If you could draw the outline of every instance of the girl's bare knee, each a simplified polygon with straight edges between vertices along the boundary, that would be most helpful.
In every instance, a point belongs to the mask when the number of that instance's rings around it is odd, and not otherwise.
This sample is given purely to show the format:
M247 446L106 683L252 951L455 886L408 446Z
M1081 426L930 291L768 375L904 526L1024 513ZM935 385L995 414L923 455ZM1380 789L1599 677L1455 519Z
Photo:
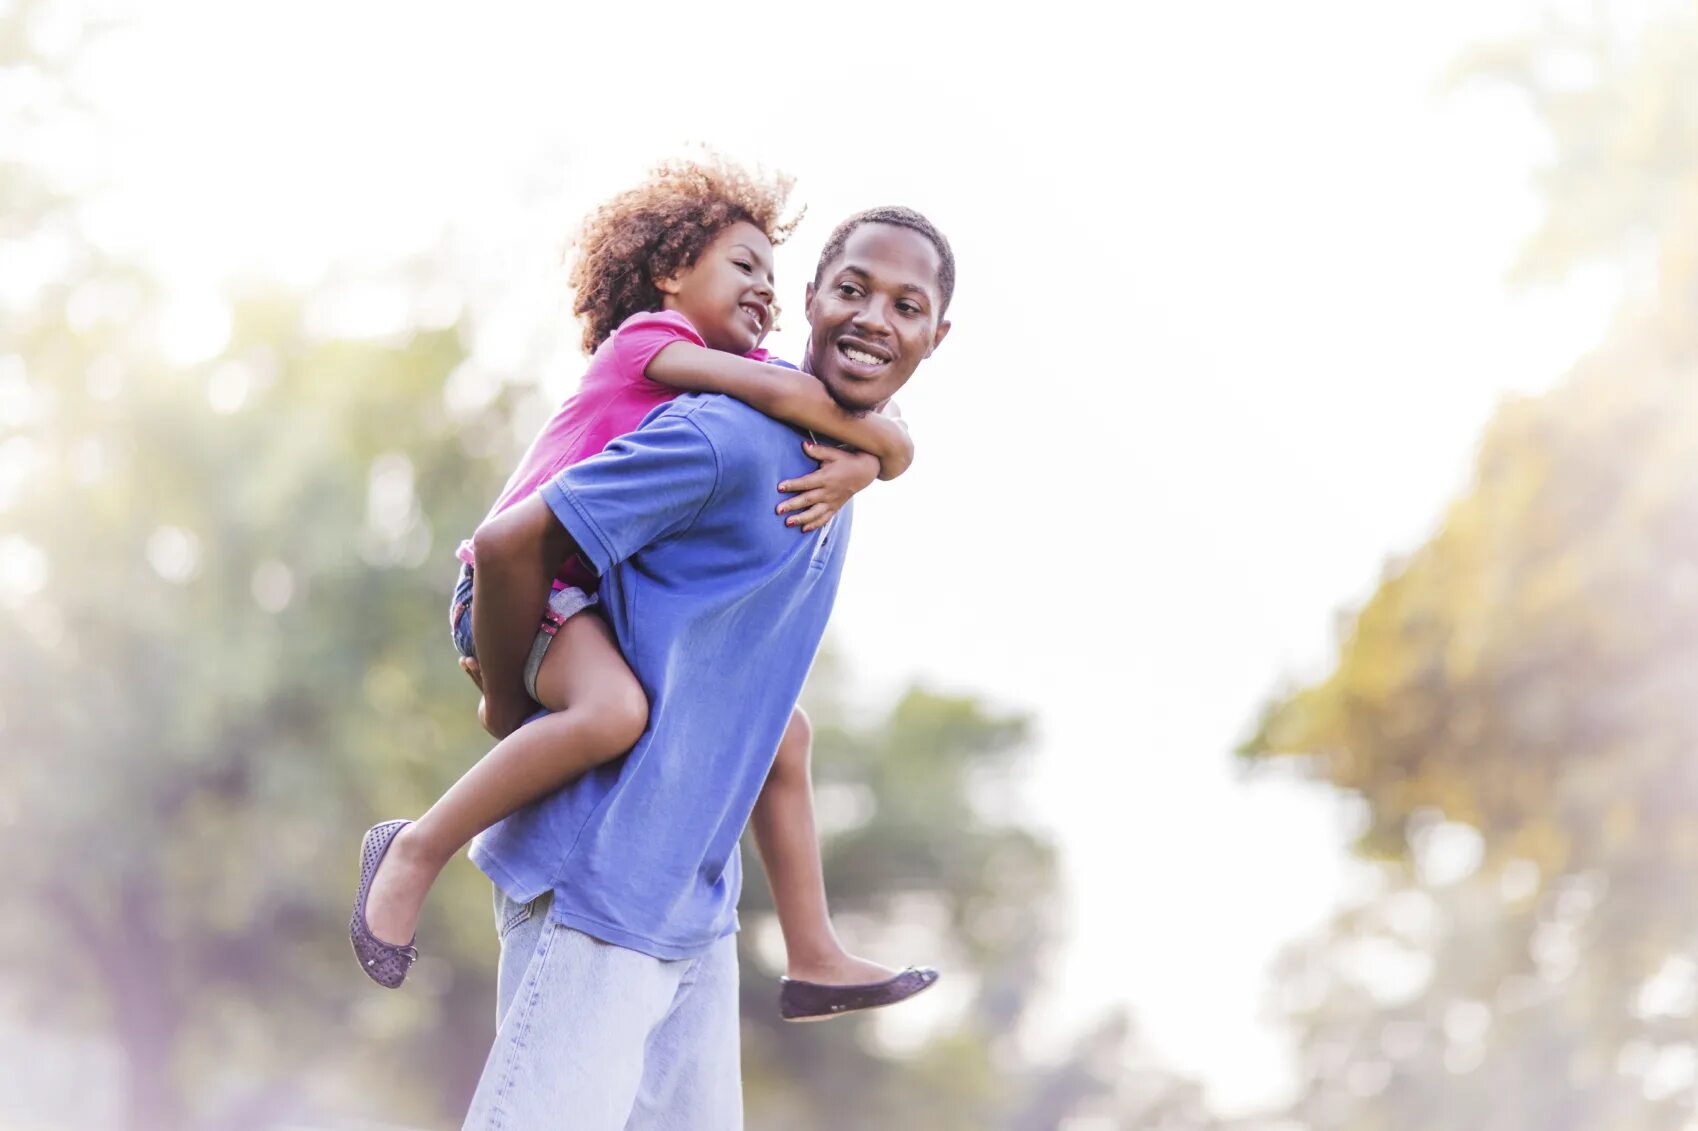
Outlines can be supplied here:
M650 704L640 684L633 678L620 681L620 685L610 690L600 710L611 737L611 745L617 746L621 752L635 745L648 726Z

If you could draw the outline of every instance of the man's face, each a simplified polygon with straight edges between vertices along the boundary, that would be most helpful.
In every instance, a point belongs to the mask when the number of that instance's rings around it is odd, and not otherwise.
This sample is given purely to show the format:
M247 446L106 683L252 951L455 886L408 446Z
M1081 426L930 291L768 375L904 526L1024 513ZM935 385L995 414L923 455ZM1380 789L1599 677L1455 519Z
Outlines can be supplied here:
M946 336L950 324L940 318L938 276L940 257L932 242L917 231L897 225L869 221L852 231L841 253L807 289L807 314L811 329L807 360L809 371L822 382L836 401L850 411L867 411L879 407L907 382L915 369Z

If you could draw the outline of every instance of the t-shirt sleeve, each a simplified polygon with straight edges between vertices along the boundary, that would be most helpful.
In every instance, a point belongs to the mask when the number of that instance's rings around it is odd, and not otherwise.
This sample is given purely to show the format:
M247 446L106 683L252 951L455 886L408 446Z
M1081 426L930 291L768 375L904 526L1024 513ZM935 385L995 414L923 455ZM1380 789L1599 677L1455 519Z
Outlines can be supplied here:
M636 431L614 440L603 452L559 472L539 488L541 496L572 537L598 576L651 544L688 528L712 497L720 481L719 453L697 425L682 413L662 412Z
M687 318L674 311L641 312L626 319L614 333L612 343L618 375L625 382L647 382L646 368L660 350L673 343L682 341L705 347L705 342Z

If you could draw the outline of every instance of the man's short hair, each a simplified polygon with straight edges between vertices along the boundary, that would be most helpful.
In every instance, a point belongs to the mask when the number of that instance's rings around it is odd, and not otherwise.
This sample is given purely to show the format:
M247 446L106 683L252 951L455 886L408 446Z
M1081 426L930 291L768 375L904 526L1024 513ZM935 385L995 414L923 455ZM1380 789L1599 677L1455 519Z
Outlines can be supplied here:
M941 307L938 313L940 320L946 312L952 298L955 276L955 262L949 242L930 220L915 210L900 206L885 206L866 210L851 216L838 225L823 247L816 269L815 288L819 287L826 269L842 252L850 235L864 224L877 223L903 227L918 232L932 243L940 257L937 282L940 290Z

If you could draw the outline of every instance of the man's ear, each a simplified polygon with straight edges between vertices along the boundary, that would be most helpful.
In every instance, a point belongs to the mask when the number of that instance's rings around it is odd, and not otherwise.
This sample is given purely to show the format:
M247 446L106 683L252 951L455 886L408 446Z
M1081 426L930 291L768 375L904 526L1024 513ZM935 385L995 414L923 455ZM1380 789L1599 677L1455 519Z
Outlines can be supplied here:
M805 285L804 298L804 309L807 319L811 324L812 318L812 307L815 296L815 286L813 282L810 282Z
M951 323L947 319L939 322L931 344L926 353L926 357L930 357L933 351L944 341L951 327Z

